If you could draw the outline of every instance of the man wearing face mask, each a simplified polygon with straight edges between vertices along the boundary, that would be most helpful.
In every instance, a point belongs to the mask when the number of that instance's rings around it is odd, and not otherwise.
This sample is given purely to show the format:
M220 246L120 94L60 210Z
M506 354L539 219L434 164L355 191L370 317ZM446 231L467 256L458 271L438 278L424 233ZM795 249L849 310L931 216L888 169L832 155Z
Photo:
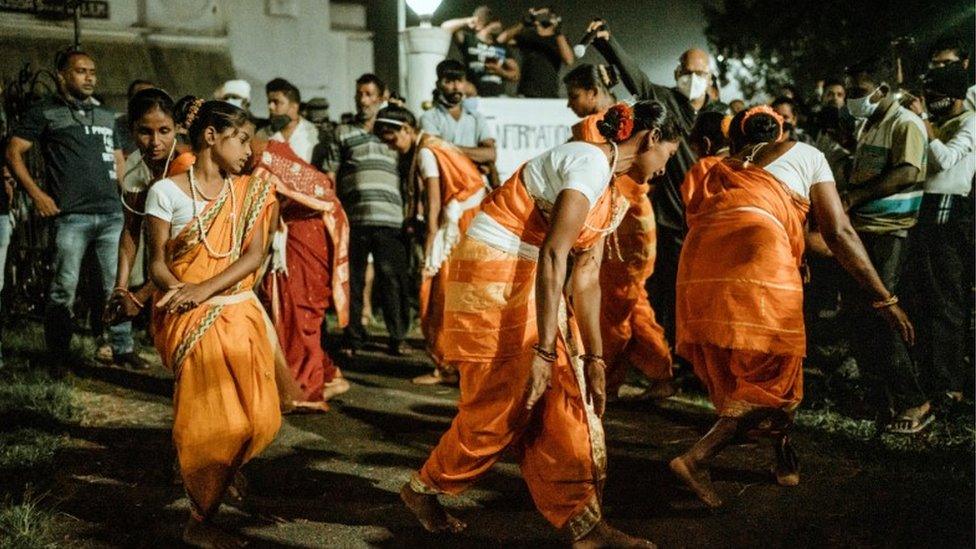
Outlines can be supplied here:
M439 63L436 69L438 81L435 96L435 107L423 113L420 119L420 126L423 131L436 136L457 146L466 156L478 165L494 162L496 157L495 138L485 118L481 113L468 109L463 103L466 80L464 67L459 61L448 59Z
M887 82L893 81L893 71L883 59L873 59L848 68L846 104L852 116L865 120L859 135L850 173L841 196L843 204L875 268L887 288L897 289L905 261L908 230L915 225L922 196L921 183L925 180L927 142L924 125L918 116L900 105ZM842 288L843 302L856 329L852 329L851 348L863 376L871 385L868 389L881 424L891 433L908 434L922 431L933 419L928 400L920 388L908 348L896 330L887 324L876 310L885 305L865 301L859 289L849 277ZM892 409L896 412L892 418L885 417Z
M634 60L611 35L605 21L597 19L591 22L588 32L601 28L593 44L607 60L617 68L622 81L632 95L640 99L651 99L663 102L682 130L676 153L667 162L665 174L652 180L652 202L657 224L657 257L655 271L648 284L649 297L670 342L675 340L675 288L678 262L686 228L680 188L686 173L698 159L686 139L698 114L708 103L707 92L712 82L711 61L709 54L701 49L690 49L682 54L674 73L676 86L668 87L653 83Z
M928 138L928 156L930 163L917 225L910 232L910 267L906 272L911 273L919 341L916 355L925 388L948 405L963 400L963 391L968 381L965 360L971 301L971 276L974 260L972 189L976 167L976 114L964 107L968 84L967 70L962 64L954 63L930 70L924 81L924 94L930 117L925 121ZM912 110L921 114L921 104L913 103Z
M771 103L771 107L783 118L783 129L790 140L796 141L808 144L812 144L812 140L808 134L802 129L797 126L797 105L794 99L786 96L780 96Z

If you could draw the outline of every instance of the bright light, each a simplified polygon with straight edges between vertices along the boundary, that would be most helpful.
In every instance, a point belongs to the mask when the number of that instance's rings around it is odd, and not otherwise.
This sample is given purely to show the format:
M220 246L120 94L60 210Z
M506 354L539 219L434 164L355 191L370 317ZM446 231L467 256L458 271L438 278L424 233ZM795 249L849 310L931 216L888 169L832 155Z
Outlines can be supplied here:
M442 3L442 0L406 0L406 4L422 19L429 19Z

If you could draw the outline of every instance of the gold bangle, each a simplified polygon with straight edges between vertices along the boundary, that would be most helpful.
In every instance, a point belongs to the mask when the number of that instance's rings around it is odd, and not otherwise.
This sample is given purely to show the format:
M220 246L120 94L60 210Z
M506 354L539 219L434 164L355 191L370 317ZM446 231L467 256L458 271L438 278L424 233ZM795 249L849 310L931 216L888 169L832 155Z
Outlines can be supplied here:
M558 355L556 351L548 351L542 348L540 344L535 344L532 348L536 354L538 356L544 360L551 363L556 362Z
M872 302L871 306L875 309L882 309L887 308L899 303L899 299L896 295L892 294L888 299Z
M605 367L606 363L603 357L599 355L587 354L583 354L580 358L584 363L597 362Z

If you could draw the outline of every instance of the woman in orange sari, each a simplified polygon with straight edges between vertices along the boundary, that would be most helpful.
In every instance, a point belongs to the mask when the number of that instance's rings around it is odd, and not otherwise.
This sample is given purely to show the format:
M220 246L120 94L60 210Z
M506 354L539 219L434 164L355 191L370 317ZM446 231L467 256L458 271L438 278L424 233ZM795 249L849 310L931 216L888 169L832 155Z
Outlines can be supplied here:
M651 386L642 394L641 398L664 398L673 394L671 353L662 328L657 322L646 291L646 281L653 275L656 256L656 223L649 195L649 186L646 182L638 183L624 174L616 179L617 189L628 199L630 207L607 248L601 268L601 329L605 358L607 362L607 395L616 396L630 367L638 368L651 382ZM610 89L618 82L617 74L613 66L582 64L563 77L567 90L569 108L583 119L572 128L573 140L604 144L607 140L599 133L598 126L606 111L615 101Z
M153 319L154 341L165 365L172 370L176 381L173 436L184 485L191 504L191 516L183 532L183 541L198 547L237 547L241 540L215 527L211 521L238 468L271 444L280 425L279 396L275 381L276 335L253 290L266 255L269 229L275 226L277 214L274 189L266 179L239 175L251 153L248 143L255 130L245 111L226 102L197 100L177 116L180 121L192 116L188 132L197 159L188 173L161 180L150 188L146 202L152 281L166 293L158 292Z
M420 294L420 318L428 352L435 363L434 373L414 378L413 383L424 385L445 384L458 384L458 369L446 359L443 349L442 327L444 314L446 284L449 277L450 256L476 214L485 195L485 183L477 166L453 144L418 130L414 116L407 109L397 106L388 106L378 113L373 132L393 150L399 152L409 162L408 185L408 219L424 219L427 230L423 243L424 261Z
M828 248L873 300L876 310L909 341L914 339L913 328L891 292L884 287L842 207L831 172L822 153L807 145L783 139L782 119L766 105L740 113L731 122L732 156L716 163L701 176L687 181L683 189L689 230L680 259L677 288L677 352L692 362L696 373L706 386L719 417L711 430L688 451L670 462L671 469L711 508L723 504L711 483L707 468L709 461L738 436L757 431L774 436L776 455L775 475L779 485L793 486L799 483L799 464L789 436L793 415L802 398L802 363L805 352L803 292L800 270L804 248L806 215L811 206Z
M112 324L130 321L137 316L156 290L150 279L134 291L129 289L130 277L137 258L143 229L144 208L148 189L153 183L167 176L173 176L186 172L195 159L190 151L177 152L181 147L177 140L178 129L174 119L175 106L171 97L163 90L156 88L148 88L138 92L129 100L127 112L130 128L137 150L127 158L122 181L122 191L120 198L124 207L124 223L120 238L115 289L107 303L104 317L105 323ZM135 369L148 369L148 365L134 353L130 356L115 357L115 363Z
M616 189L615 178L624 173L641 182L661 171L676 148L677 133L662 104L642 101L631 108L622 104L610 110L600 128L608 143L567 142L527 162L510 179L486 198L457 248L451 253L440 347L446 359L459 367L461 387L457 416L419 472L401 490L401 498L428 531L460 532L466 525L448 514L436 498L439 493L458 494L467 489L490 469L506 449L512 446L537 508L554 527L565 530L576 547L649 547L651 543L622 534L603 521L601 499L606 459L601 420L606 397L599 318L600 300L599 274L605 235L615 230L628 205Z

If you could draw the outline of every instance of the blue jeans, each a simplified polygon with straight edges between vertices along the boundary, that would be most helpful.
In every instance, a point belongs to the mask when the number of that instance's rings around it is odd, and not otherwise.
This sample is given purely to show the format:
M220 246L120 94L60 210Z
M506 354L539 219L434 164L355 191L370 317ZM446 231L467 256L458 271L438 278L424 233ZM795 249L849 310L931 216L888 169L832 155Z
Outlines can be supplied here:
M83 257L89 246L94 245L101 274L103 288L108 296L115 286L118 255L118 246L123 223L123 214L119 212L108 214L90 214L70 213L59 216L55 221L55 272L50 291L45 324L45 335L49 351L64 351L69 347L73 324L71 317ZM133 352L134 348L130 321L108 327L108 339L115 355Z
M0 292L2 292L4 285L5 268L6 264L6 258L12 230L12 222L9 215L5 214L0 215ZM3 365L2 349L0 349L0 366Z

